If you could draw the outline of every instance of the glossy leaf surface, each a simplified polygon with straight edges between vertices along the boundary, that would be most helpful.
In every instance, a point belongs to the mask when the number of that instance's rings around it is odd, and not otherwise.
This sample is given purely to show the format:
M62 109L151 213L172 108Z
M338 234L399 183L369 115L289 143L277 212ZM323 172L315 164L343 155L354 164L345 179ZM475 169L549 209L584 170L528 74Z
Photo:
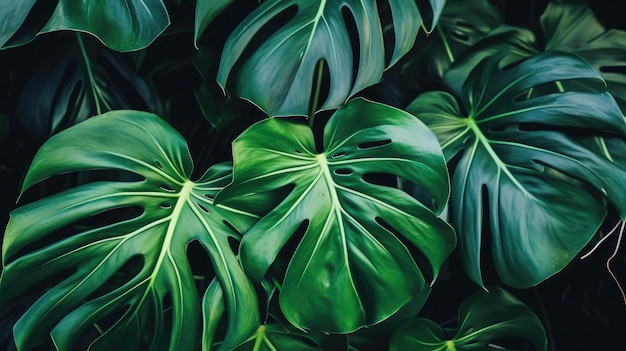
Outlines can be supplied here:
M461 153L452 177L451 215L459 236L461 255L465 269L474 281L482 285L481 262L483 234L488 227L491 233L491 250L498 274L506 284L516 287L528 287L537 284L565 267L589 241L603 221L606 211L603 195L622 212L626 207L626 194L622 191L626 180L626 172L603 154L583 144L575 134L623 136L626 130L623 117L613 98L604 89L604 84L597 72L579 57L562 53L545 52L506 69L499 68L499 57L484 60L470 75L462 89L461 107L450 94L443 92L428 92L418 97L408 108L435 132L449 161ZM557 81L569 82L560 87L565 90L560 93ZM576 86L583 80L587 85Z
M49 32L65 30L73 30L93 34L109 47L118 51L129 51L141 49L150 44L169 24L169 17L162 0L109 0L105 1L93 0L82 1L76 0L59 0L46 24L41 28L32 27L27 18L37 3L37 0L14 1L10 0L0 0L0 8L4 9L0 13L0 48L20 45L33 39L36 35ZM20 30L23 25L25 29Z
M259 315L255 292L242 270L229 242L256 221L257 216L224 206L214 206L212 199L231 180L231 167L227 164L214 165L197 181L189 180L193 165L184 139L161 119L149 113L132 111L114 111L90 119L58 134L45 143L35 157L24 182L23 191L44 179L67 172L102 169L117 169L134 173L140 180L118 181L100 181L84 184L23 206L12 212L3 243L3 271L0 281L0 304L4 305L28 291L35 291L41 295L19 319L14 328L15 342L20 350L49 342L50 337L58 349L70 350L89 328L101 323L108 325L90 346L90 350L180 350L199 345L203 325L209 332L215 316L201 313L200 299L187 255L187 246L194 241L199 243L210 260L216 280L207 291L203 302L205 312L214 309L221 317L220 306L226 306L228 319L227 332L220 349L229 350L249 337L259 325ZM81 220L125 210L133 216L121 219L112 215L104 225L81 226Z
M328 95L320 109L338 108L353 94L380 81L385 68L399 60L412 46L424 17L413 0L386 0L391 10L395 37L393 53L389 63L385 62L385 47L379 11L375 0L269 0L261 3L230 35L225 45L216 81L224 88L230 76L237 94L259 106L271 116L307 115L315 71L318 61L324 60L328 68L330 83ZM267 39L248 57L242 56L257 34L267 30L264 26L291 11L296 13L283 26L272 30ZM358 39L359 53L353 53L348 25L343 16L343 8L355 22ZM429 0L434 24L437 20L445 3L444 0ZM233 71L238 61L244 63L239 70ZM355 56L359 58L358 66L353 68L353 60Z
M324 128L323 152L317 153L311 128L303 124L281 119L271 118L255 124L240 135L233 144L234 164L234 182L223 190L216 199L245 199L251 194L291 189L283 200L244 235L240 252L242 263L247 273L259 282L290 239L298 245L295 251L287 252L289 264L280 294L280 305L286 317L298 328L344 333L384 320L423 289L424 277L407 247L421 251L431 265L435 279L442 263L455 246L455 235L447 223L437 217L447 200L449 187L445 163L435 136L419 121L407 113L384 105L357 98L335 113ZM400 177L425 189L432 197L437 210L433 211L400 190L371 182L369 176L382 173Z
M531 309L502 289L495 287L490 288L490 292L480 291L467 298L459 308L459 325L455 334L451 339L447 339L444 330L437 324L427 319L419 318L407 321L398 328L392 336L390 351L402 351L406 350L423 351L470 351L501 350L505 349L493 344L499 340L506 338L523 338L531 342L537 350L547 350L547 343L545 331L540 321Z

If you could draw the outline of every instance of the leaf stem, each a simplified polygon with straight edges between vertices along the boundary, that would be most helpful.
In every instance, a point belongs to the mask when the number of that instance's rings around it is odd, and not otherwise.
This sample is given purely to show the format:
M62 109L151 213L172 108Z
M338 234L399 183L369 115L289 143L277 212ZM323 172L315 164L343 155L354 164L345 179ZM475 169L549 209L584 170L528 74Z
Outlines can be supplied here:
M316 76L315 88L313 98L311 102L308 119L309 121L309 127L313 129L314 117L315 119L315 114L319 100L319 96L321 88L321 82L323 74L324 62L323 60L319 60L316 66L317 78Z
M86 50L85 46L80 33L76 33L76 35L81 52L85 65L87 73L89 80L89 84L91 88L93 98L95 103L96 111L99 116L102 112L98 97L98 94L94 85L95 80L91 68L91 64L88 56Z

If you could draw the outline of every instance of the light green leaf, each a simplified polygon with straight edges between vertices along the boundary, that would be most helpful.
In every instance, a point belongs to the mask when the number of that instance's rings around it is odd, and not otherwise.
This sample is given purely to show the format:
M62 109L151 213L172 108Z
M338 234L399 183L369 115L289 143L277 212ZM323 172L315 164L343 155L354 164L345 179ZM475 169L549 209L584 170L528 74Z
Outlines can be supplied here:
M375 0L268 0L260 4L230 35L225 45L217 77L218 83L225 88L228 78L233 75L234 89L238 96L250 100L272 116L307 115L315 68L319 60L324 60L328 68L330 81L328 96L321 109L339 108L352 95L365 88L379 82L385 69L396 62L412 47L424 17L413 0L387 0L391 10L395 37L393 52L390 62L385 63L385 46L379 13ZM268 38L248 57L242 56L255 36L271 21L294 8L296 13L286 24L270 33ZM347 9L357 25L359 53L353 53L349 31L343 17L342 9ZM446 0L429 0L433 14L433 23L437 22ZM353 68L353 58L356 54L359 58L358 68ZM239 60L243 63L240 69L232 72Z
M391 340L390 351L402 351L406 350L421 351L468 351L503 350L503 348L495 346L492 342L506 338L522 338L531 341L537 350L547 350L547 341L544 328L534 312L510 294L498 287L490 288L490 292L478 291L464 301L459 309L459 318L460 324L453 338L447 339L444 330L438 325L428 319L418 318L406 322L395 330Z
M14 328L14 338L19 349L26 349L52 341L58 349L69 350L91 328L104 322L108 326L91 345L91 350L174 350L191 349L200 344L202 329L210 331L216 317L206 313L211 304L225 306L228 316L227 333L220 349L229 350L249 337L259 325L259 315L255 291L243 272L229 242L257 220L256 216L230 207L214 205L212 198L231 180L231 167L227 164L214 165L197 182L189 179L193 166L185 140L161 119L149 113L133 111L114 111L90 119L54 136L39 149L26 176L22 191L52 176L75 171L106 169L124 170L136 174L141 180L117 181L98 181L78 186L23 206L12 212L3 243L3 273L0 279L0 304L4 305L28 291L37 291L40 296L20 318ZM204 297L204 317L186 250L191 241L197 241L208 254L219 286L211 285ZM104 213L110 216L107 223L89 227L80 224L82 220ZM129 216L121 219L110 213L126 211Z
M138 50L147 46L169 26L169 16L162 0L109 0L105 1L93 0L60 0L43 28L35 28L26 20L38 0L15 1L11 0L0 0L0 6L3 10L0 14L0 48L10 47L23 44L32 40L36 35L49 32L64 30L72 30L89 33L97 37L107 46L118 51L129 51ZM20 32L27 34L18 35L18 31L23 25L27 27Z
M461 255L465 269L474 281L483 286L480 264L482 236L487 226L491 233L491 249L497 272L505 284L516 287L528 287L537 284L565 267L589 241L605 218L606 210L605 196L622 214L626 208L626 193L622 190L626 180L626 171L594 148L587 147L575 134L624 136L626 128L622 114L611 95L604 90L604 84L597 72L582 59L565 53L544 52L509 68L499 68L499 57L487 59L473 70L462 89L460 107L450 94L443 92L428 92L418 97L408 108L435 132L449 161L461 153L452 177L451 216L459 235ZM556 82L567 82L559 92Z
M287 120L272 118L257 123L242 133L233 143L234 165L234 181L218 195L217 204L224 198L245 201L250 194L290 189L282 201L243 236L240 252L242 263L247 273L260 282L285 245L298 232L303 234L302 239L296 238L297 248L287 259L289 263L280 294L280 306L286 317L298 328L344 333L384 320L419 293L424 285L424 278L409 250L419 249L427 259L436 279L440 266L455 246L455 235L449 225L436 216L445 205L449 192L449 184L444 160L434 135L420 122L408 113L385 105L358 99L349 103L333 115L324 129L323 152L317 153L312 132L306 125ZM398 189L373 183L369 177L379 173L400 177L423 188L433 197L435 212Z

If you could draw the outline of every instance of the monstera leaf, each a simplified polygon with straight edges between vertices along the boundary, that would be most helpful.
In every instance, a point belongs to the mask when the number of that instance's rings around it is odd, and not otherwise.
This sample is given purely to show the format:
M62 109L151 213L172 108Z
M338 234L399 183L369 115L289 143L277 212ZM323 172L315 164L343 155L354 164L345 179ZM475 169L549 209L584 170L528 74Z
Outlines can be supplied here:
M408 108L435 132L449 161L461 153L452 178L451 214L458 233L462 259L469 276L478 284L483 285L480 265L482 236L486 226L491 231L491 250L498 274L506 284L516 287L528 287L538 283L565 267L592 237L604 219L606 211L605 197L623 214L626 209L626 193L622 190L626 180L626 171L599 152L579 140L576 134L625 136L626 128L622 115L613 98L604 89L603 81L595 70L577 56L555 52L545 52L512 67L500 68L499 57L484 60L470 75L463 87L460 106L450 94L443 92L428 92L418 97ZM547 86L556 87L556 81L563 81L563 93L555 89L539 95L532 93L534 89L541 91Z
M381 321L392 314L420 292L424 284L424 278L408 248L420 250L432 268L435 279L442 263L455 246L455 236L448 224L436 216L447 202L449 186L445 163L435 137L423 124L407 113L384 105L357 98L335 113L324 128L323 152L317 152L312 131L306 125L288 120L271 118L255 124L240 135L233 144L234 166L233 182L220 193L215 200L241 198L244 202L250 193L269 192L290 188L289 192L280 203L244 235L240 250L244 270L253 278L260 281L288 241L298 244L287 268L279 298L281 308L287 318L298 328L343 333ZM436 213L399 189L374 183L370 176L381 173L401 177L423 188L433 197Z
M131 70L119 55L87 39L92 39L76 34L77 39L67 43L63 42L62 51L55 53L31 75L20 95L16 112L16 118L30 132L36 134L41 138L45 138L90 117L107 111L119 109L131 109L146 110L158 113L164 111L155 88Z
M25 179L23 190L51 176L80 170L117 169L131 172L142 178L123 182L103 181L84 184L18 208L12 214L4 236L3 255L3 271L0 281L0 302L2 306L25 293L36 291L41 295L18 320L13 330L16 344L21 350L52 341L59 350L70 350L89 328L100 326L101 334L90 346L90 350L175 350L190 349L199 344L203 326L210 331L225 305L228 316L227 333L220 349L229 350L248 338L258 328L259 314L255 292L242 270L229 242L256 221L256 216L233 208L214 205L212 198L231 178L231 165L219 164L212 167L197 181L188 180L193 166L187 147L181 136L155 115L132 111L114 111L90 119L51 138L36 155ZM190 242L198 242L210 258L216 281L207 289L202 309L186 250ZM141 209L135 215L118 220L112 219L100 226L87 227L79 221L103 213L132 208Z
M606 29L595 16L585 1L560 1L556 0L549 3L541 18L541 24L545 39L545 46L541 46L531 31L520 28L505 26L501 26L479 41L463 60L452 66L451 70L446 76L446 82L453 91L457 92L468 75L481 59L499 52L510 51L508 62L518 61L546 50L556 50L570 52L582 57L593 66L606 82L610 93L615 97L622 111L626 111L626 74L624 74L624 62L626 62L626 32L615 29Z
M198 0L196 6L195 14L194 37L196 44L204 31L214 18L226 8L236 0Z
M545 36L546 50L560 50L574 53L584 58L602 75L608 86L608 91L615 97L623 112L626 111L626 75L624 71L626 59L626 31L614 29L607 30L595 16L585 1L564 2L560 1L552 1L546 9L541 18L541 23Z
M307 115L315 68L319 61L324 60L328 68L330 83L327 99L322 105L322 109L336 108L342 105L348 97L369 86L379 82L386 67L398 61L412 46L424 18L413 0L387 0L392 15L395 38L393 52L389 65L385 61L385 44L377 5L375 0L269 0L261 3L230 35L225 45L217 77L219 84L224 88L238 60L244 63L235 73L234 81L236 94L253 102L271 116ZM262 33L268 23L295 8L295 15L283 26L271 33ZM359 53L353 53L350 36L351 31L344 19L342 9L346 9L356 25ZM259 33L270 36L248 57L244 57L244 52ZM432 23L436 24L444 4L445 0L429 0L433 15ZM358 68L353 67L353 57L358 57Z
M498 339L511 338L522 338L531 341L537 350L547 350L547 342L544 328L535 314L524 304L502 289L497 287L489 289L490 292L480 291L467 298L459 308L459 326L452 338L446 339L446 332L438 325L428 319L420 318L407 321L397 329L392 336L390 351L412 350L417 351L458 351L489 350L502 350L505 349L492 343Z
M496 6L487 0L473 1L469 3L461 0L448 0L439 20L438 26L434 29L432 37L427 38L426 46L419 54L427 60L432 74L439 78L443 77L449 66L460 57L477 42L487 35L490 31L501 24L503 19Z
M120 51L129 51L141 49L149 45L169 24L169 17L162 0L110 0L106 1L92 0L59 0L48 21L43 27L33 27L27 19L31 13L39 4L37 0L0 0L0 48L20 45L32 40L36 35L49 32L65 30L72 30L89 33L97 37L110 48Z
M267 324L259 327L255 334L244 343L235 349L235 351L270 351L287 350L310 351L321 351L321 348L317 345L315 341L306 334L301 331L287 329L279 325L273 324Z

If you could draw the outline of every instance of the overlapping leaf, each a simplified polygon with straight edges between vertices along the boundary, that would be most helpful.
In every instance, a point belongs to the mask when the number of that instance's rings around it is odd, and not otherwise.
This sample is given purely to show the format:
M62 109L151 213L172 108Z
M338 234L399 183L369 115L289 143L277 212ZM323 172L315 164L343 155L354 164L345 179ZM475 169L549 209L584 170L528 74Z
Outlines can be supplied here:
M127 64L118 55L95 43L77 34L76 39L69 42L61 42L62 50L50 54L49 58L43 65L33 72L20 95L16 112L16 118L28 130L41 138L45 138L88 118L111 110L122 109L132 109L145 110L158 113L163 110L159 97L153 86L130 69Z
M226 87L227 80L234 74L233 81L237 95L250 100L272 116L307 115L315 68L320 60L326 61L329 73L330 83L327 99L322 105L322 109L339 108L348 97L380 80L384 70L388 65L385 61L385 48L379 11L375 0L269 0L264 2L241 23L230 35L224 47L217 78L220 85ZM395 40L392 56L389 65L393 64L411 48L424 18L413 0L387 0L392 15ZM258 33L268 29L267 24L295 8L295 15L286 24L270 33L268 38L248 57L242 56ZM343 8L353 17L358 37L359 53L352 52L350 30L343 16ZM445 0L429 0L433 15L433 23L437 22ZM239 70L232 72L238 60L244 63ZM357 68L353 67L353 59L356 55L359 60Z
M468 351L501 350L505 349L492 343L505 338L523 338L531 341L537 350L547 350L547 343L545 331L536 315L524 304L502 289L495 287L490 289L490 292L480 291L467 298L459 308L459 326L455 334L451 339L447 339L446 334L441 327L428 319L420 318L407 321L394 332L391 342L390 351L402 351L406 350L423 351Z
M487 227L491 233L491 249L497 272L506 284L516 287L528 287L538 283L565 267L592 237L605 217L606 209L605 197L623 214L626 209L626 193L622 190L626 180L626 171L579 138L580 133L589 136L611 135L623 138L626 132L623 116L611 95L604 90L604 83L598 73L582 59L565 53L545 52L507 69L500 68L499 56L486 60L474 69L462 88L461 107L450 94L443 92L428 92L418 97L408 109L426 123L437 135L448 161L462 152L452 178L453 193L450 206L454 223L458 231L461 253L465 268L472 279L482 285L481 262L483 233Z
M291 121L273 118L255 124L239 136L233 144L234 164L233 183L223 190L216 199L246 199L247 195L293 187L281 203L272 210L244 235L240 251L243 267L249 275L260 281L290 239L298 246L286 259L289 263L280 294L280 305L285 315L296 327L331 332L350 332L362 326L379 322L395 312L421 290L424 284L424 277L406 247L419 249L429 262L435 278L442 263L455 246L455 235L447 224L436 216L448 200L449 186L445 163L435 137L423 124L406 112L358 98L335 113L324 129L323 152L317 153L312 132L306 125ZM438 210L434 212L402 191L392 187L373 184L367 177L378 172L400 177L423 188L431 195ZM303 228L304 233L301 238L293 236Z
M27 18L38 5L38 0L0 0L0 48L20 45L32 40L36 35L49 32L64 30L72 30L90 33L94 35L112 49L120 51L129 51L141 49L150 44L169 24L169 17L162 0L109 0L105 1L95 0L82 1L78 0L59 0L48 21L42 28L28 22Z
M123 182L101 181L81 185L21 207L13 212L4 236L3 253L3 271L0 281L0 304L4 306L28 291L41 295L20 318L14 328L15 342L21 350L52 341L59 350L70 350L88 329L103 323L108 326L90 346L90 350L174 350L191 349L200 344L202 330L211 333L224 305L228 316L227 332L220 349L229 350L249 337L258 328L259 314L255 292L242 270L228 240L239 235L233 228L243 232L257 219L254 215L224 206L214 206L212 198L231 178L231 166L226 164L215 165L199 180L191 181L192 162L184 139L157 116L143 112L115 111L92 118L53 137L42 147L34 159L24 183L23 190L49 177L68 172L98 169L119 169L134 173L143 179ZM186 250L191 241L197 241L210 258L215 277L204 299L204 316ZM131 211L138 208L141 212L127 219L109 219L107 224L85 227L79 224L81 220L117 209Z

